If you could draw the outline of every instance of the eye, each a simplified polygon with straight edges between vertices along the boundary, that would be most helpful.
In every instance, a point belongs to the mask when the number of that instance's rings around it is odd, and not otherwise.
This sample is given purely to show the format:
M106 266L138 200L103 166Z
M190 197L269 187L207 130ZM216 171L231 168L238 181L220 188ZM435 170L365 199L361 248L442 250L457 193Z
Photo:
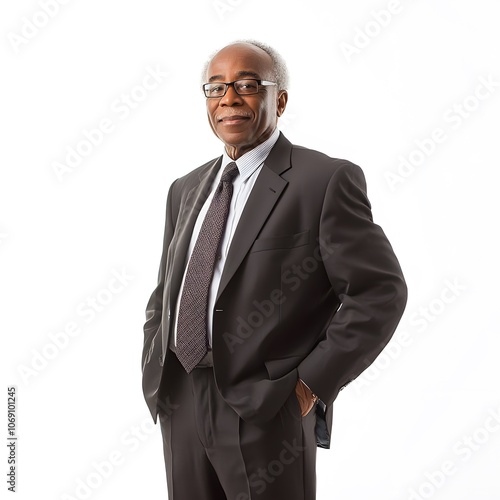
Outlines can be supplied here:
M255 91L257 88L257 83L253 80L244 80L240 82L239 81L238 88L245 91Z
M209 90L210 93L215 94L223 92L224 86L222 85L214 85L210 87Z

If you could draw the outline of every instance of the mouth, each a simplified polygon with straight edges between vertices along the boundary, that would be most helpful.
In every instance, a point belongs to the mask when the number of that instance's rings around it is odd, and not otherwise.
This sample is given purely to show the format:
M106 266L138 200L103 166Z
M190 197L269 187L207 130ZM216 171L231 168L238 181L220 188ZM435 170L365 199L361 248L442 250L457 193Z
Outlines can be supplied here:
M229 115L231 116L227 116L219 117L217 118L217 122L226 125L237 125L242 123L250 119L250 117L246 115Z

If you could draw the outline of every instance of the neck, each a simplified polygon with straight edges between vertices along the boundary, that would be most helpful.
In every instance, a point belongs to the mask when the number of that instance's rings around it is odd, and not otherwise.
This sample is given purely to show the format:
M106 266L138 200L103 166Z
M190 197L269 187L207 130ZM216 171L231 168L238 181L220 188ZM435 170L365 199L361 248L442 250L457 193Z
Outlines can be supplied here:
M241 145L237 145L225 144L225 149L226 153L232 160L236 160L249 151L250 151L270 138L273 133L275 129L272 129L264 134L255 142L251 144Z

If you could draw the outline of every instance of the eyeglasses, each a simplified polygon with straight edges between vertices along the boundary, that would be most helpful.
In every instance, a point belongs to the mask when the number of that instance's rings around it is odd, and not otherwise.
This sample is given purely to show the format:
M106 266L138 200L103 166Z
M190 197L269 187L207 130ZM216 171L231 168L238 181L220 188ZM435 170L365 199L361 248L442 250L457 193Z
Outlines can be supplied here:
M242 95L248 95L257 94L259 91L259 86L278 85L274 82L252 79L244 79L225 83L222 82L208 83L203 85L203 90L207 98L222 98L226 93L228 88L232 85L237 94Z

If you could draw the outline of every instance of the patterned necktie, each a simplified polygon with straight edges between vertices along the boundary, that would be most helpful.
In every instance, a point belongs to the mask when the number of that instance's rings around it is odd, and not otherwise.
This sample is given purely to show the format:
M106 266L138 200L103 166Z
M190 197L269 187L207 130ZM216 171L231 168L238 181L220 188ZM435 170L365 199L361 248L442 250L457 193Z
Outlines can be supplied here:
M233 190L233 180L239 174L236 162L231 162L225 168L203 222L188 265L180 302L177 325L177 340L176 347L177 357L188 374L208 352L207 318L208 308L208 298L218 249L226 223Z

